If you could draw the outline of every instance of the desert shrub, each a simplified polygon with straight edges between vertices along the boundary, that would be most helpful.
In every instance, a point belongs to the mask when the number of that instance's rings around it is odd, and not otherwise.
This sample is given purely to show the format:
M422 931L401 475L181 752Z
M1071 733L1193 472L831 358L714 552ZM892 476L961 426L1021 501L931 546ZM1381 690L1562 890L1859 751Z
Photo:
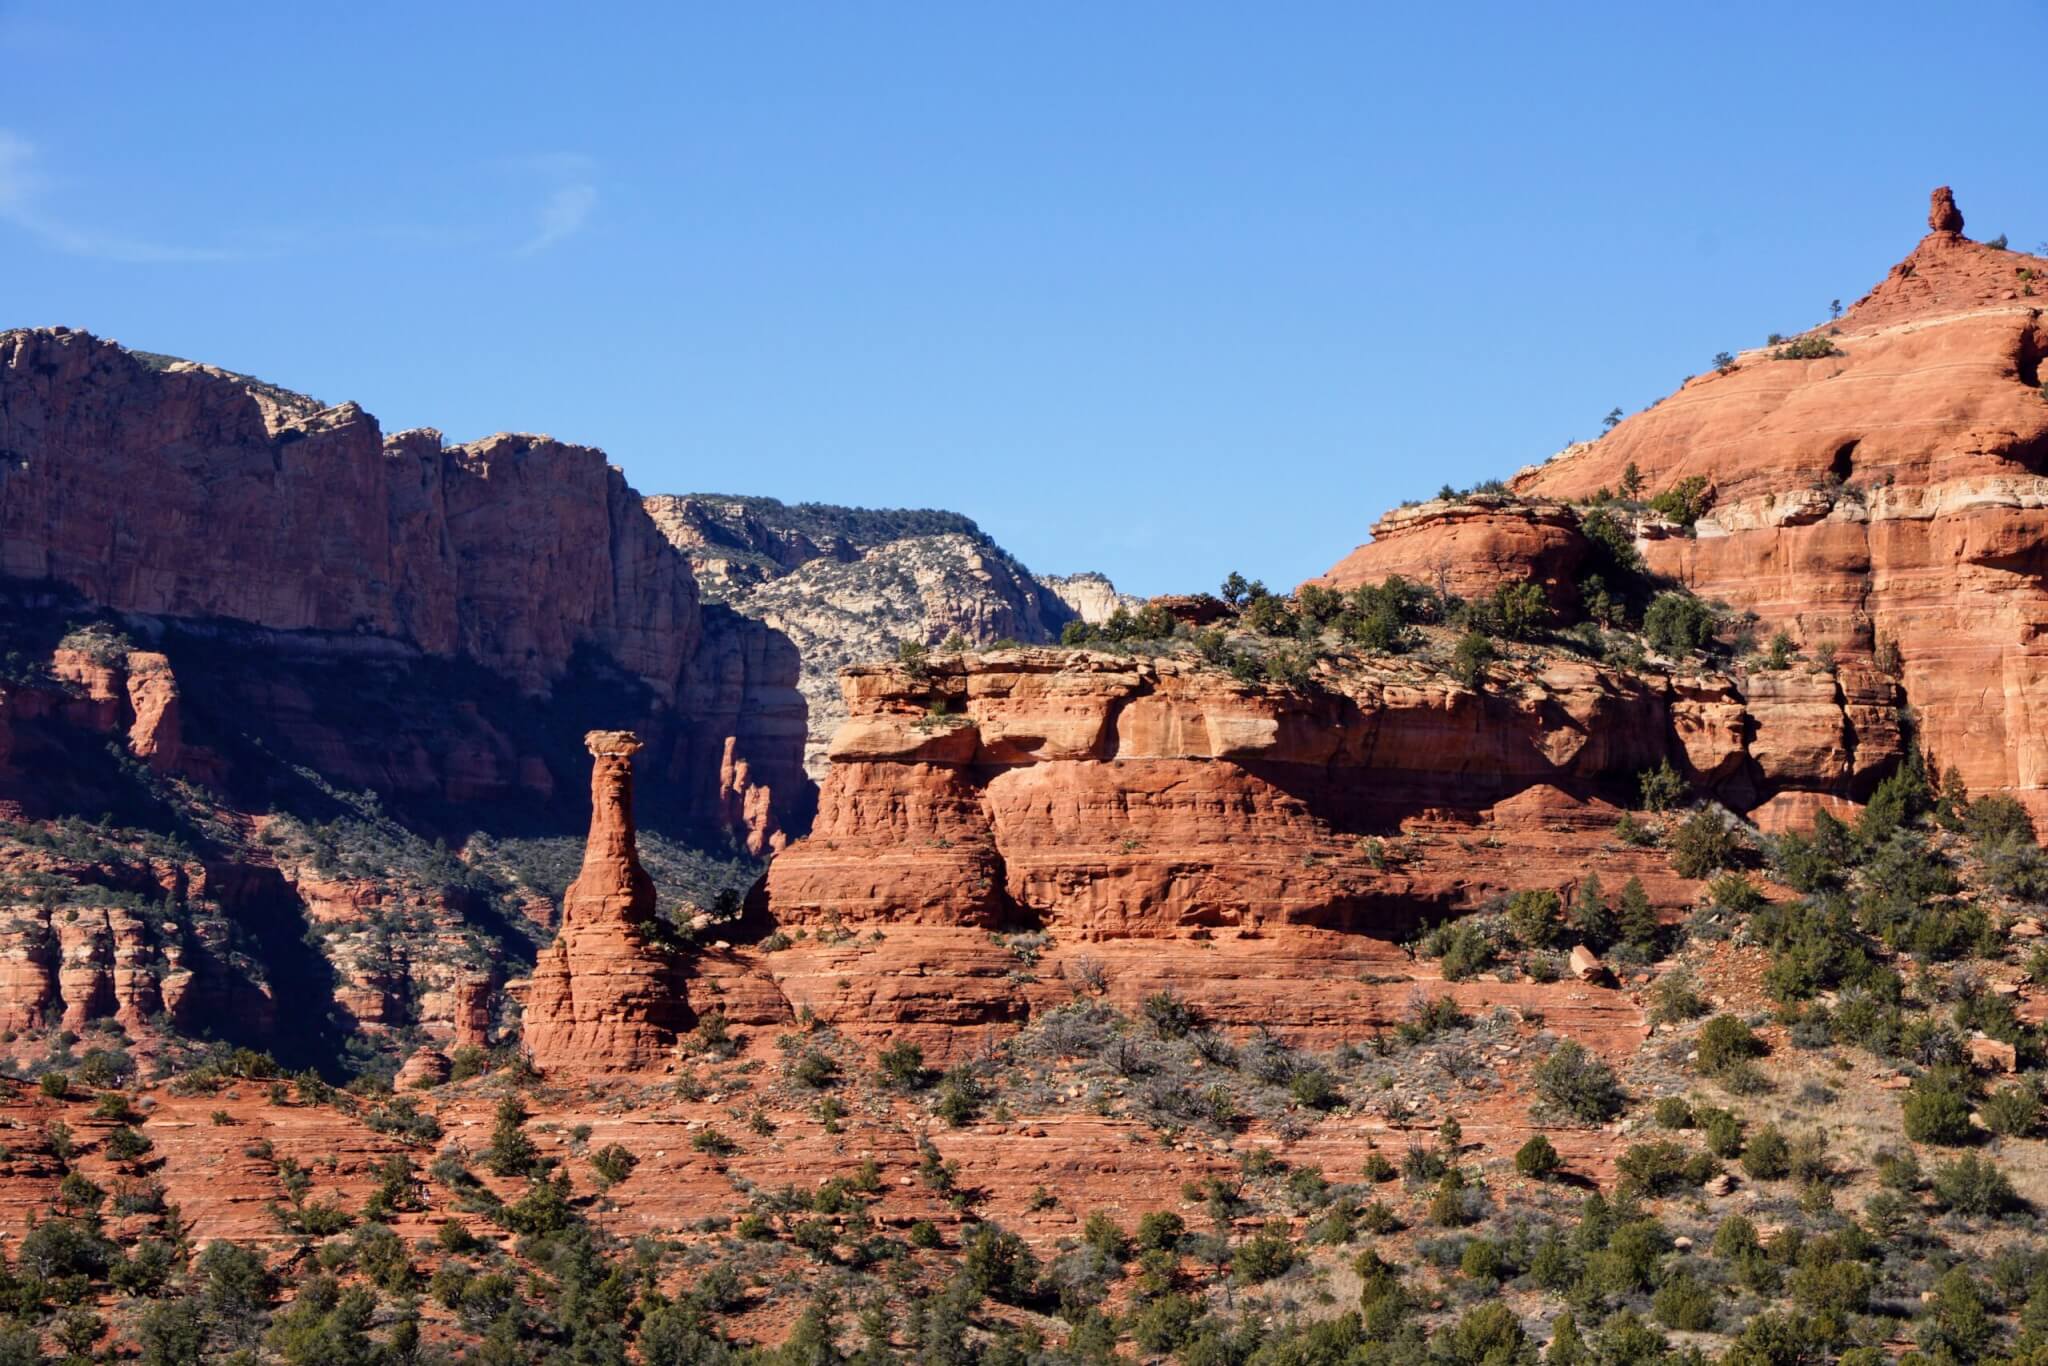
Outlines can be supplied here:
M1653 1119L1659 1127L1671 1130L1688 1130L1695 1126L1695 1116L1692 1106L1684 1097L1668 1096L1658 1100L1653 1110Z
M1563 1160L1552 1143L1545 1135L1537 1134L1525 1142L1516 1152L1514 1161L1517 1171L1526 1176L1539 1180L1545 1180L1561 1168Z
M1933 807L1933 796L1924 771L1915 757L1879 783L1858 819L1856 830L1857 837L1867 846L1874 847Z
M1741 1163L1745 1172L1755 1180L1781 1180L1791 1172L1791 1144L1774 1124L1766 1124L1747 1139L1741 1158Z
M1776 347L1771 354L1771 358L1777 360L1805 360L1823 358L1842 354L1840 350L1827 335L1817 332L1803 335Z
M1643 634L1651 646L1662 654L1681 658L1704 648L1711 642L1718 627L1716 613L1705 603L1687 592L1663 592L1651 601L1643 616Z
M1644 770L1637 776L1641 808L1652 813L1668 810L1684 796L1685 782L1668 760L1661 760L1657 768Z
M1654 1196L1668 1194L1689 1186L1696 1186L1712 1175L1715 1164L1692 1153L1681 1144L1670 1140L1657 1140L1633 1145L1617 1161L1617 1170L1626 1189Z
M789 1077L799 1085L815 1091L834 1086L839 1079L838 1063L829 1055L815 1048L806 1048L799 1052L789 1066Z
M154 1145L150 1139L132 1127L122 1124L109 1131L105 1141L104 1150L111 1159L123 1162L134 1161L151 1151Z
M508 1095L501 1100L496 1109L492 1138L484 1153L484 1163L493 1175L504 1177L525 1175L536 1169L540 1159L537 1146L523 1128L528 1115L517 1095Z
M1745 1144L1745 1123L1733 1111L1717 1107L1702 1107L1695 1110L1695 1120L1710 1153L1718 1157L1731 1158L1740 1154Z
M1704 1331L1713 1327L1716 1296L1694 1276L1688 1272L1680 1271L1668 1277L1658 1289L1653 1299L1652 1312L1658 1322L1671 1329L1683 1331Z
M1170 1211L1155 1211L1141 1217L1134 1238L1134 1243L1139 1251L1171 1250L1177 1248L1186 1231L1186 1225L1181 1216Z
M689 1051L709 1058L730 1059L738 1053L741 1041L731 1030L729 1021L722 1011L713 1011L704 1015L690 1032L686 1040Z
M1491 639L1480 631L1467 631L1454 646L1451 662L1451 672L1459 681L1469 687L1481 686L1490 667L1497 658L1498 653Z
M1284 1221L1277 1221L1238 1245L1231 1255L1231 1282L1240 1286L1254 1286L1290 1270L1296 1261L1296 1254Z
M2024 806L2015 798L2003 793L1988 795L1969 802L1962 816L1963 828L1973 840L1986 845L2017 841L2033 842L2036 837L2033 821Z
M1692 528L1711 503L1706 476L1695 475L1683 479L1650 500L1651 510L1683 527Z
M592 1153L589 1160L593 1170L606 1187L625 1181L638 1164L638 1159L633 1153L622 1145L613 1142Z
M16 1260L21 1270L42 1280L53 1281L74 1275L94 1279L103 1276L119 1250L94 1227L82 1221L62 1218L49 1218L40 1221L22 1237L16 1251Z
M1288 1090L1295 1102L1305 1108L1315 1110L1327 1110L1341 1103L1342 1097L1328 1071L1319 1066L1311 1065L1296 1072L1288 1081Z
M1472 977L1492 966L1496 956L1495 946L1487 934L1469 921L1459 920L1439 927L1425 941L1424 952L1439 959L1444 978L1449 981L1462 981Z
M733 1156L741 1150L736 1141L715 1126L707 1125L691 1135L691 1146L694 1150L713 1157L723 1158Z
M1639 879L1632 876L1623 888L1615 908L1616 930L1620 940L1632 948L1646 954L1655 952L1663 937L1662 928L1655 909Z
M1184 1038L1200 1026L1200 1017L1192 1005L1169 990L1163 990L1145 998L1141 1009L1146 1021L1160 1037L1170 1039Z
M1204 1312L1200 1303L1184 1294L1170 1293L1149 1301L1135 1309L1126 1321L1126 1328L1138 1346L1147 1353L1162 1354L1174 1352L1188 1343Z
M1739 872L1729 872L1713 879L1708 888L1709 895L1714 905L1739 916L1750 914L1765 904L1765 898L1747 875Z
M86 1212L97 1211L106 1198L106 1191L81 1172L74 1171L68 1173L60 1180L57 1191L59 1204L68 1210Z
M1505 914L1508 929L1518 942L1532 948L1546 947L1554 942L1558 934L1561 902L1556 892L1544 889L1518 891L1509 900Z
M1514 1311L1498 1302L1480 1306L1465 1313L1452 1323L1438 1330L1429 1340L1429 1357L1448 1366L1484 1366L1488 1363L1511 1363L1533 1360L1534 1351Z
M1675 1023L1697 1018L1711 1008L1698 991L1696 979L1689 970L1679 969L1660 976L1650 989L1650 1017L1653 1023Z
M1484 1191L1470 1184L1459 1168L1449 1167L1440 1178L1427 1204L1427 1214L1433 1224L1445 1228L1457 1228L1473 1223L1480 1217L1484 1207Z
M96 1098L92 1113L94 1118L126 1124L137 1116L128 1096L120 1092L108 1091L102 1093Z
M2000 894L2027 903L2048 902L2048 854L2031 841L2009 840L1980 849L1984 880Z
M1888 1189L1900 1192L1911 1192L1919 1189L1923 1179L1921 1168L1916 1155L1910 1149L1882 1151L1878 1154L1874 1163L1874 1169L1881 1184Z
M2021 1081L2000 1088L1983 1101L1980 1112L1986 1128L1995 1134L2007 1137L2023 1137L2031 1134L2039 1121L2042 1105L2040 1092L2032 1081Z
M958 1065L946 1071L941 1080L936 1108L938 1114L950 1127L959 1128L971 1123L979 1114L989 1099L987 1089L970 1066Z
M2018 1198L2010 1182L1994 1163L1975 1154L1965 1154L1936 1168L1931 1179L1931 1189L1936 1201L1943 1209L1974 1217L1995 1216L2017 1206Z
M1615 838L1624 844L1632 847L1647 848L1658 845L1662 837L1661 832L1656 825L1638 820L1632 812L1624 812L1617 822L1614 831Z
M1979 1357L1998 1331L1984 1294L1968 1271L1958 1266L1939 1278L1927 1296L1915 1339L1923 1352L1936 1361L1973 1361Z
M1709 1019L1701 1028L1696 1042L1698 1070L1710 1076L1724 1072L1733 1064L1763 1055L1764 1046L1747 1024L1735 1016L1723 1014Z
M1683 878L1704 878L1733 863L1740 846L1724 814L1717 807L1707 806L1695 812L1681 824L1671 842L1672 868Z
M1839 881L1845 869L1855 858L1854 838L1847 826L1824 809L1816 814L1813 830L1805 837L1791 831L1776 838L1771 849L1773 867L1784 881L1802 893L1818 893Z
M1952 1064L1930 1068L1912 1081L1902 1100L1905 1133L1912 1141L1954 1146L1970 1143L1972 1135L1970 1120L1972 1084L1966 1072Z
M1599 876L1589 872L1581 882L1574 897L1570 918L1572 929L1583 942L1596 951L1603 950L1616 940L1618 928L1613 912L1607 905Z
M1613 1070L1574 1041L1566 1041L1558 1046L1535 1070L1533 1079L1539 1095L1545 1102L1573 1117L1588 1122L1603 1122L1614 1117L1623 1108L1624 1098Z
M905 1090L921 1089L931 1084L932 1075L925 1065L922 1049L912 1042L904 1041L883 1050L877 1057L877 1077L884 1086Z

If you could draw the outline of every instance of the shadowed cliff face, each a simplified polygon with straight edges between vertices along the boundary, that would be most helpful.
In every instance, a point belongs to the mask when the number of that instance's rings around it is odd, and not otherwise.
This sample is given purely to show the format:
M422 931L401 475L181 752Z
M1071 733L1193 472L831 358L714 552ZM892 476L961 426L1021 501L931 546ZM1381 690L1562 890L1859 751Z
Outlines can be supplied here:
M257 1041L339 1078L356 1066L383 1067L400 1040L474 1038L487 1030L502 984L550 934L586 823L583 732L630 727L644 738L640 820L658 844L662 915L686 920L808 821L816 790L802 769L805 720L795 648L774 628L701 603L693 574L600 451L520 434L449 447L431 430L387 436L358 406L330 406L213 368L133 353L83 333L48 328L0 334L0 905L22 911L0 937L9 970L0 1007L24 1032L60 1021L122 1020L139 1052L179 1048L195 1036ZM53 821L94 825L44 848Z
M477 730L429 722L440 698L405 702L402 674L429 661L468 665L500 681L478 687L547 701L589 660L639 696L631 711L589 721L640 725L663 750L655 781L683 788L684 824L733 835L756 854L805 819L812 791L801 769L803 717L795 653L768 626L722 618L708 632L693 574L601 451L537 436L501 435L454 447L429 430L384 437L374 418L350 403L330 408L206 367L142 359L83 333L54 329L0 333L0 576L63 585L96 609L176 623L218 624L261 678L267 651L288 675L297 660L326 658L386 676L373 691L394 703L385 725L330 727L289 688L240 687L221 710L264 741L315 742L304 758L338 784L391 794L402 803L484 803L552 781L534 747L483 734L396 758L383 751L392 732ZM195 673L183 682L186 705L208 706Z

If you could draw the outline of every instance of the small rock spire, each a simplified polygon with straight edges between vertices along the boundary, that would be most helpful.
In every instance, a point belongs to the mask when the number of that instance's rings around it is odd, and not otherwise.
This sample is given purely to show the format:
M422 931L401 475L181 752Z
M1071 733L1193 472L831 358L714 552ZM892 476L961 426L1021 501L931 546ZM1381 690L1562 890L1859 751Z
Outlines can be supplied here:
M562 925L555 941L540 952L526 990L521 1036L534 1065L544 1073L580 1076L641 1072L657 1067L670 1057L677 1036L692 1024L686 982L673 956L642 929L656 914L656 889L638 859L632 809L632 757L642 746L630 731L591 731L585 739L593 758L591 823L581 872L564 894Z
M578 876L564 894L564 920L615 917L630 923L644 922L655 914L656 889L637 857L637 841L632 809L632 757L644 746L631 731L590 731L584 741L594 759L591 794L592 812L583 862Z
M1957 206L1950 188L1943 186L1933 190L1930 198L1929 227L1931 231L1939 233L1960 234L1964 226L1964 218Z

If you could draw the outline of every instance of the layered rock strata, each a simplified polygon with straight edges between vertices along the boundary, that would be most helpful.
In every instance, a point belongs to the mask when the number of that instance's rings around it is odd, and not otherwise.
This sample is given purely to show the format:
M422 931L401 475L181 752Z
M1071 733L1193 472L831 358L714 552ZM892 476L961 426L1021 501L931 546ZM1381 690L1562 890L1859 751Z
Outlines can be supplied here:
M240 632L282 659L336 657L394 674L420 658L476 664L527 696L544 697L577 671L615 670L647 693L647 716L622 716L682 753L673 766L692 774L689 820L726 825L757 851L803 820L811 789L801 770L801 703L786 642L718 640L701 660L706 633L694 575L602 452L536 435L502 434L458 446L425 429L385 436L374 418L354 403L331 407L209 367L144 357L81 332L58 328L0 332L0 579L61 585L100 611ZM349 787L431 787L436 801L490 800L541 781L532 757L489 739L423 756L425 774L375 751L405 719L332 731L313 766ZM180 709L196 701L144 663L130 670L135 753L168 772L186 762L174 740ZM247 690L222 707L269 741L301 729ZM724 769L698 762L731 747ZM290 710L289 687L274 709Z
M1021 650L938 661L920 673L880 666L846 671L850 719L837 736L814 830L771 864L759 905L793 943L763 960L790 1004L866 1037L911 1034L930 1048L959 1052L1087 989L1132 1008L1159 989L1177 990L1223 1027L1268 1028L1322 1043L1398 1022L1418 989L1575 1015L1591 1034L1638 1026L1632 1005L1594 987L1443 983L1399 946L1431 921L1486 908L1512 890L1549 887L1568 899L1589 872L1616 891L1633 876L1675 917L1698 888L1672 875L1665 854L1617 844L1611 833L1637 773L1668 759L1697 778L1748 792L1756 782L1745 703L1727 678L1639 676L1550 656L1504 668L1482 691L1404 661L1359 664L1313 692L1244 684L1194 662L1071 651Z
M1966 239L1952 194L1933 195L1929 236L1834 324L1815 328L1792 353L1777 345L1739 353L1729 367L1693 378L1667 399L1625 420L1604 438L1516 477L1512 487L1531 500L1579 499L1617 488L1633 463L1651 493L1696 476L1712 503L1692 534L1646 534L1638 544L1652 569L1760 619L1762 635L1784 628L1811 654L1829 646L1840 656L1884 657L1918 718L1920 742L1933 765L1958 769L1973 792L2012 790L2041 818L2048 815L2048 735L2038 723L2048 691L2048 411L2040 363L2048 351L2048 260Z

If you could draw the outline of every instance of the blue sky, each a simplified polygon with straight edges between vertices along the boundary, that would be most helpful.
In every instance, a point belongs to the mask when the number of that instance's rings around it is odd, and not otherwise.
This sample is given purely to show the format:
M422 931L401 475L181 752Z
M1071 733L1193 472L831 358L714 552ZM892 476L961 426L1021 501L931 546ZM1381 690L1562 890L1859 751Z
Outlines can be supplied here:
M2010 59L2045 37L2040 5L1409 6L1176 4L584 6L501 3L171 6L0 1L0 326L57 323L237 369L461 440L509 428L602 445L643 492L712 490L965 511L1039 571L1103 570L1141 593L1209 587L1232 567L1288 585L1334 562L1395 501L1510 471L1663 394L1718 352L1806 325L1875 282L1920 236L1929 188L1952 183L1973 235L2048 239L2038 87Z

